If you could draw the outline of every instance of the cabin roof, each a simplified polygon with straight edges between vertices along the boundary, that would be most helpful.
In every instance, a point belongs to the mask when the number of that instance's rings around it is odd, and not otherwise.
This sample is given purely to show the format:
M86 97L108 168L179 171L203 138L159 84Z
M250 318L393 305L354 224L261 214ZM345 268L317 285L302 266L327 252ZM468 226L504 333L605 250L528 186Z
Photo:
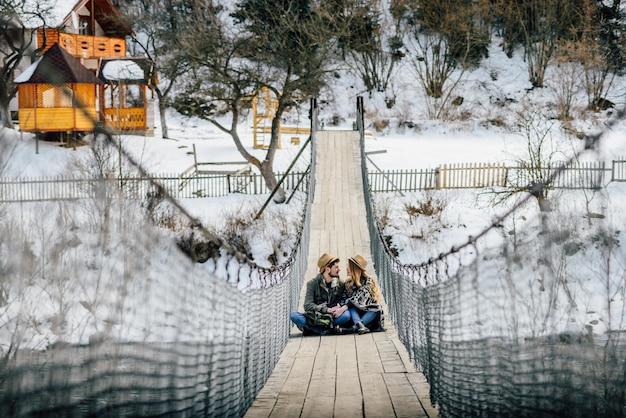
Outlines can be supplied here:
M80 60L74 57L66 51L56 42L47 52L15 79L15 84L54 84L58 85L63 84L77 83L92 84L103 84L101 80L97 78L94 73L81 64Z
M109 84L117 84L121 83L132 84L140 84L147 85L156 84L156 78L154 62L148 58L140 57L124 57L126 58L106 59L102 59L98 73L101 80Z

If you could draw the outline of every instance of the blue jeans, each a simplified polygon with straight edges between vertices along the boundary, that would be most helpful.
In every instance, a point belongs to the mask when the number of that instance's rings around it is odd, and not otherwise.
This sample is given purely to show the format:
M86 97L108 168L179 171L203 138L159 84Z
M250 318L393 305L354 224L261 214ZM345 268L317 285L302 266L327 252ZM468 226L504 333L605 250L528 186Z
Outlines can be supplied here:
M361 322L366 325L373 321L377 316L379 312L371 311L362 311L352 306L347 312L349 312L352 320L354 324Z
M351 316L349 310L344 311L339 317L334 318L333 323L336 326L342 326L349 322L351 320Z
M290 319L300 330L306 327L306 318L303 313L295 311L290 313ZM340 326L344 325L351 320L350 310L346 310L346 311L342 313L339 317L334 318L333 323L334 326ZM311 327L307 327L307 328L311 329Z

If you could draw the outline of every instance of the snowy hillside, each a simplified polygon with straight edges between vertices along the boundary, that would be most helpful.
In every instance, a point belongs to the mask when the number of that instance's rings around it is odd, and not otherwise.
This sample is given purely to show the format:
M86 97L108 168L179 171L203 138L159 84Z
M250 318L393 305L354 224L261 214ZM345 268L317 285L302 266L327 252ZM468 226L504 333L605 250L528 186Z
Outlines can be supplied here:
M409 67L400 69L390 93L368 95L354 77L346 75L320 95L320 118L326 129L352 129L357 95L365 97L366 129L373 134L366 137L365 150L386 150L371 157L381 169L433 168L444 163L498 162L511 163L527 158L529 137L523 127L525 121L544 131L548 150L563 161L582 149L584 144L574 133L603 133L597 148L582 155L580 159L609 161L626 154L626 123L621 119L607 127L615 109L595 113L586 111L582 91L578 92L574 108L575 119L566 124L554 119L554 89L530 89L525 64L519 55L509 59L493 42L489 57L476 70L464 73L453 95L464 98L459 106L451 105L442 121L427 118L430 101L422 94ZM105 257L98 261L80 256L83 248L98 248L101 243L86 230L75 231L78 224L90 225L88 210L75 217L76 205L50 204L1 204L3 219L0 244L0 267L10 272L9 254L27 250L34 258L46 257L49 248L70 242L81 243L73 253L72 277L84 277L80 287L64 287L62 294L54 296L37 270L28 281L5 283L0 321L0 342L5 348L11 341L16 324L28 317L27 326L20 331L22 345L41 349L56 341L86 342L90 336L110 326L103 312L96 314L80 303L97 283L94 266L108 268ZM577 243L577 251L567 257L568 295L581 310L569 317L581 324L593 324L601 333L610 321L606 304L607 291L613 291L623 310L613 310L619 323L625 311L626 299L618 290L626 269L626 257L621 242L626 205L625 186L613 182L600 192L558 191L549 194L555 209L549 216L557 229L571 231L567 241ZM501 205L493 205L493 196L480 189L375 196L379 210L388 216L384 234L389 235L402 263L421 263L476 235L523 198L521 194ZM125 136L116 139L150 172L180 173L192 164L191 147L195 144L201 161L241 160L229 137L203 120L189 119L169 111L168 118L172 139ZM31 135L5 130L0 133L3 144L9 145L10 155L0 174L4 178L50 176L71 173L91 158L90 147L64 148L55 143L36 142ZM169 238L172 231L159 231L151 255L155 263L141 264L141 277L150 277L155 294L145 299L124 301L129 306L142 306L122 325L114 325L116 338L123 340L145 339L165 335L146 324L155 312L170 312L178 308L162 309L169 299L158 297L160 272L179 259ZM256 263L268 266L268 257L293 230L302 213L297 202L290 206L270 205L271 214L248 226L245 234ZM260 208L267 196L234 196L188 200L180 203L217 234L224 230L224 219L248 218ZM541 231L541 217L536 202L530 199L511 216L501 221L501 228L485 236L479 246L492 249L513 236L530 246ZM598 264L605 260L607 247L597 246L599 236L615 237L611 245L615 259L608 281L599 281ZM434 217L410 216L406 206L417 206L429 198L438 201L443 210ZM301 147L285 140L277 154L275 170L285 170ZM308 126L308 103L286 116L284 125ZM239 129L248 150L262 160L265 151L253 149L250 114ZM609 98L619 109L625 105L626 80L617 78ZM552 68L547 79L558 84L559 72ZM534 286L532 265L526 268L530 288ZM384 104L391 94L396 100L391 110ZM59 214L42 222L39 213ZM294 169L304 172L309 158ZM176 335L192 335L194 330L184 329ZM602 219L590 219L589 213L602 214ZM59 328L59 309L63 311L63 326ZM106 244L113 248L119 237ZM63 308L54 303L62 299ZM155 322L168 324L167 318ZM139 213L138 207L128 213Z

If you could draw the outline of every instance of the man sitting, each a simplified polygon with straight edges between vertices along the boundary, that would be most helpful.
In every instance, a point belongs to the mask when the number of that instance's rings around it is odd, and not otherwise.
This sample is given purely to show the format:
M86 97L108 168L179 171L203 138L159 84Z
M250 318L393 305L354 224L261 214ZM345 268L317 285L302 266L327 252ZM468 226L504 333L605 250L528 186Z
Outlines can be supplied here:
M295 311L290 314L290 319L303 333L303 335L324 335L328 334L330 330L342 330L341 326L352 320L347 306L341 304L344 295L345 283L339 279L339 259L324 252L319 259L317 264L319 269L319 274L307 283L306 293L304 303L304 308L307 313L319 312L319 313L332 315L333 319L331 326L326 328L312 324L310 320L308 324L305 314Z

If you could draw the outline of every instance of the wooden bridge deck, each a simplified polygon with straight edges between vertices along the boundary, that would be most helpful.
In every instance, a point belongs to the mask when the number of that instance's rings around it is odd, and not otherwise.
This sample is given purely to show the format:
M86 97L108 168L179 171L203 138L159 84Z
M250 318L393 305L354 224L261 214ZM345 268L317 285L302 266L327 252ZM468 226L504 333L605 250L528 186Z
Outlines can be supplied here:
M269 417L433 417L439 414L430 404L428 384L423 375L416 371L387 314L384 332L361 335L322 336L303 336L296 327L292 327L291 337L274 371L246 414L246 418ZM315 193L311 216L311 238L308 257L307 280L317 275L317 260L324 251L341 258L341 277L345 280L347 258L359 252L368 260L368 273L375 275L371 260L369 234L367 225L360 167L359 137L357 131L321 131L316 134L317 158ZM302 312L305 285L299 301Z

